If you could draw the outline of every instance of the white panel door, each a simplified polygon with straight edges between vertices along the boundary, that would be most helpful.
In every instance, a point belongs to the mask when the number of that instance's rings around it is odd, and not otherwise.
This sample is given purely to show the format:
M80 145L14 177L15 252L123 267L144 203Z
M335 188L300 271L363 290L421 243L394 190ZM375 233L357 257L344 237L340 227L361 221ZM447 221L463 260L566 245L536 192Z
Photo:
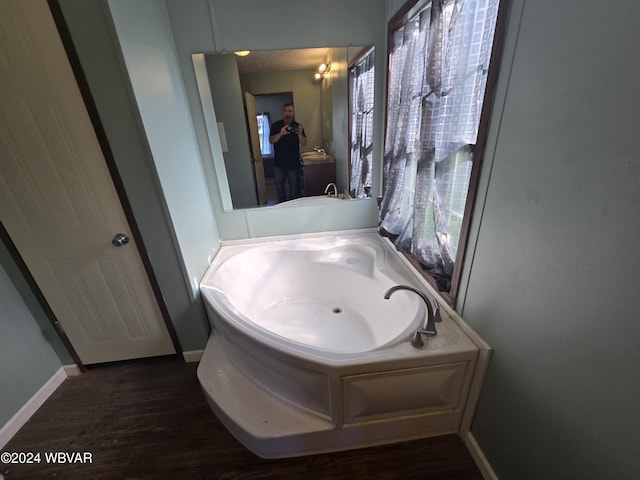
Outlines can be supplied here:
M100 147L49 9L46 0L1 0L0 5L0 218L83 363L88 364L176 353L155 298L110 176ZM130 243L117 247L111 243L117 233L127 234Z

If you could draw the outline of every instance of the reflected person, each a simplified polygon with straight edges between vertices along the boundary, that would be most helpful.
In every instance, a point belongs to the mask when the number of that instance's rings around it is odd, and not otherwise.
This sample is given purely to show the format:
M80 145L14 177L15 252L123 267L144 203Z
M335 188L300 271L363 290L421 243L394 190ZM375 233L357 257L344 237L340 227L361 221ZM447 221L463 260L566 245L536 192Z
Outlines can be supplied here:
M282 110L282 119L273 123L270 128L269 142L274 145L274 171L276 187L279 202L294 199L300 196L301 162L300 155L300 146L307 145L307 139L302 125L295 121L295 111L292 103L284 103ZM285 187L287 181L289 189L288 196Z

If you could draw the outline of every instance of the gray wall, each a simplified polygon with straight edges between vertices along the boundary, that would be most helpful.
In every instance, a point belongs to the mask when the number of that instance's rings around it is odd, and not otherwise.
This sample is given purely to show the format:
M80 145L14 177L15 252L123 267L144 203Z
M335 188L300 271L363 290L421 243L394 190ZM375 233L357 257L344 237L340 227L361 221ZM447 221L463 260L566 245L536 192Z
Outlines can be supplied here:
M244 91L252 91L241 89L240 79L234 54L226 55L206 55L205 60L206 66L209 73L211 93L215 109L216 120L224 125L224 129L227 146L227 151L223 151L224 161L231 197L234 208L246 208L258 206L257 194L254 179L254 171L251 159L252 155L247 131L243 95Z
M458 309L495 350L472 430L500 479L637 479L640 463L637 449L640 393L639 300L634 290L640 258L636 240L640 234L640 162L635 144L638 134L640 97L638 52L640 4L624 0L605 5L594 0L513 0L506 47L491 127Z
M166 207L172 223L186 275L195 295L199 287L199 281L208 266L207 258L216 250L219 236L210 201L210 195L203 174L203 168L196 139L171 29L165 5L157 0L138 0L134 2L119 0L108 0L109 9L139 116L161 186Z
M64 349L48 320L29 289L3 243L0 243L0 383L2 390L0 401L0 428L16 414L22 407L51 377L62 365L61 359L68 364L73 363L70 356Z
M332 133L332 141L328 148L336 160L336 182L339 192L349 191L349 163L350 141L349 123L350 119L349 102L348 53L347 49L341 50L334 49L332 53L332 58L328 60L332 65L330 73L323 81L323 124L329 124L325 128ZM382 121L383 107L381 106L378 113ZM381 163L381 156L373 162ZM381 192L381 178L377 183Z

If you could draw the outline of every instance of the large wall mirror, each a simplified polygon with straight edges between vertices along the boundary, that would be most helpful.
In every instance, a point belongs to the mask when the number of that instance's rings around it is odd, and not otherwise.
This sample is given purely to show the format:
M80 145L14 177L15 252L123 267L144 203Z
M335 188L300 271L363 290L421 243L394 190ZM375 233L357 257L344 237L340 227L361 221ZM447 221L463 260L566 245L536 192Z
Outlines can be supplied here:
M225 210L268 206L277 203L273 174L273 153L268 141L268 127L281 117L283 103L295 104L296 121L303 125L307 138L307 144L301 148L303 164L302 196L322 195L327 184L334 183L338 192L348 194L351 144L350 131L352 112L350 73L359 60L372 51L372 47L351 46L279 50L251 51L243 56L233 53L199 54L193 56L196 75Z

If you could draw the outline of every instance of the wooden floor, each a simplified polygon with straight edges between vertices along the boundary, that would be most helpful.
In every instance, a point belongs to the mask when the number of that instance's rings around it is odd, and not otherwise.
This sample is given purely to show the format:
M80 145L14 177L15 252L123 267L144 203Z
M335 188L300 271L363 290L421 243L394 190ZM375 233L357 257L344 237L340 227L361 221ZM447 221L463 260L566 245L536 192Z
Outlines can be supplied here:
M4 452L40 452L40 464L22 465L0 464L0 470L5 480L36 479L86 480L163 479L179 480L220 479L374 479L433 479L478 480L482 477L461 440L454 435L352 451L276 460L263 460L246 450L220 423L210 409L201 391L196 375L197 364L184 364L173 358L163 358L93 368L80 376L68 378L4 448ZM45 452L89 452L94 462L88 464L55 464L46 462Z

